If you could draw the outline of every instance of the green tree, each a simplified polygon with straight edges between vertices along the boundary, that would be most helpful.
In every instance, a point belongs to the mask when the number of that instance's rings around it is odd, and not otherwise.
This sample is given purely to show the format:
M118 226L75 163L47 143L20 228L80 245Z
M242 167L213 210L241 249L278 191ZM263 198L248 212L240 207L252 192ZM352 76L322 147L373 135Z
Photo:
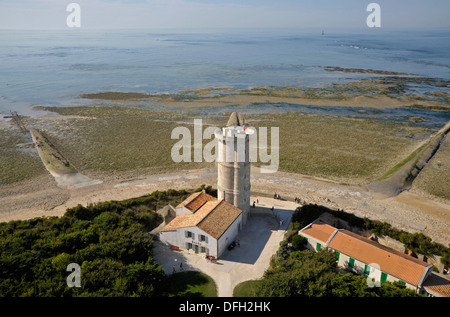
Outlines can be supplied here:
M307 240L302 236L298 235L296 235L292 237L291 243L294 250L299 250L303 249L305 245Z
M166 276L162 267L153 261L154 260L149 259L146 263L137 262L128 266L126 273L127 292L133 296L143 296L147 297L157 295L159 295L163 285L166 280Z
M331 282L336 273L336 256L334 252L325 249L318 252L310 250L292 252L285 260L280 262L276 267L266 271L261 281L259 290L257 292L257 296L293 297L291 296L330 296L331 292Z
M377 295L374 290L367 285L367 281L365 277L361 275L356 275L352 273L345 274L337 274L331 282L332 296L337 297L373 297Z
M420 295L413 290L409 289L403 284L399 282L395 282L391 283L390 282L386 282L381 284L381 287L377 288L376 290L377 294L381 297L422 297L424 296Z

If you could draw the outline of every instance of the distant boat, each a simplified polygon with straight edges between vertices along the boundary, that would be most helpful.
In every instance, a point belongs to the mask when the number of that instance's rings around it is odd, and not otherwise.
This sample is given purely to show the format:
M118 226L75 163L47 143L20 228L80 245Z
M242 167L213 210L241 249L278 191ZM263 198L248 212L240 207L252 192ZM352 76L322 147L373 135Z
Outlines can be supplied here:
M322 35L324 35L325 34L323 29L322 31Z

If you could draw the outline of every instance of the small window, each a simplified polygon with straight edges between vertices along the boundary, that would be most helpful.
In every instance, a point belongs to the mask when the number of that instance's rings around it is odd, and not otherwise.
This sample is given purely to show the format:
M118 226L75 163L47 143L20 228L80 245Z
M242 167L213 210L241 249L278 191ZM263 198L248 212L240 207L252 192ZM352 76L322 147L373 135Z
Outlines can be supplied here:
M351 258L349 258L349 262L347 263L349 263L349 267L353 268L354 266L355 259Z
M199 241L203 242L207 242L205 243L209 242L207 240L207 236L203 235L199 235Z
M383 272L382 271L381 277L381 281L382 283L386 282L387 278L387 274Z
M316 245L316 250L320 250L321 249L321 245L322 244L318 243Z
M366 264L364 270L364 274L366 275L370 275L370 266Z
M337 256L337 260L339 260L340 252L336 251L335 253Z

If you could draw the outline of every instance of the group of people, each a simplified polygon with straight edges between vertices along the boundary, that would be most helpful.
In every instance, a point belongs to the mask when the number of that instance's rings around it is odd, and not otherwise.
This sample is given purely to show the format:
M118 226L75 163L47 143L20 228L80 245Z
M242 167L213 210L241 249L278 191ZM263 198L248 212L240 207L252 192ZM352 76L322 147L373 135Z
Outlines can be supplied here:
M275 192L274 195L274 199L280 199L280 195Z
M307 202L305 201L301 202L303 201L299 198L295 197L294 201L298 204L304 204Z
M208 261L214 263L216 263L216 259L215 256L206 255L205 258L207 261L208 263Z

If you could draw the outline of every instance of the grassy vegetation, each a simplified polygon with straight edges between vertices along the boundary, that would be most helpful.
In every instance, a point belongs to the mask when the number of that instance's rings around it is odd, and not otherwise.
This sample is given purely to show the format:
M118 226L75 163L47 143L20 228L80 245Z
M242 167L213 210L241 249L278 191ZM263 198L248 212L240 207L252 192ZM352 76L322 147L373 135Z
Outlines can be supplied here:
M238 284L234 289L233 292L233 297L257 297L257 292L260 287L261 281L259 280L249 280Z
M152 96L147 94L142 93L112 92L98 92L100 93L96 93L84 94L80 97L85 98L92 99L113 100L120 100L139 99L144 99L149 98Z
M449 184L450 174L450 139L448 134L444 140L443 140L439 149L433 158L429 161L425 167L414 181L413 183L413 187L435 196L449 200L450 200L450 188Z
M419 157L427 147L427 144L423 144L418 148L414 151L407 157L397 164L395 166L380 177L381 180L386 179L390 176L392 175L399 170L408 163L410 162L414 165L416 161L420 158Z
M66 108L47 108L63 115L80 115L91 119L75 119L69 122L62 128L56 128L48 127L45 132L49 139L70 162L81 172L116 172L131 171L160 172L187 169L192 169L209 166L207 163L174 163L171 158L171 148L178 140L171 140L171 131L177 126L186 126L192 130L193 118L175 113L167 113L121 107L70 107ZM66 134L61 138L62 129Z
M430 130L414 127L407 124L392 123L379 121L326 116L307 116L297 113L288 113L286 114L272 114L260 117L258 124L279 127L280 139L280 170L290 172L322 177L350 183L367 184L381 176L417 147Z
M261 127L279 127L280 137L280 163L279 170L283 171L333 179L338 181L359 184L367 184L385 175L388 170L395 170L397 164L413 152L424 139L434 131L405 124L349 118L315 115L303 115L299 113L283 113L246 116L248 126ZM63 125L49 125L36 119L30 122L44 132L49 140L67 160L79 171L93 174L100 173L118 173L125 172L139 174L210 167L213 163L200 162L196 163L175 163L171 158L171 149L178 140L171 140L171 133L174 128L181 126L188 127L193 137L193 114L184 114L172 112L162 112L122 107L60 107L47 109L63 115L77 115L81 117L65 121ZM22 156L20 160L3 158L4 166L23 166L24 175L32 176L35 171L30 169L30 164L24 166L20 163L25 158L33 160L38 172L44 170L38 158L23 154L14 149L9 152ZM219 127L226 123L226 118L222 115L203 118L204 129L208 123ZM10 174L9 179L18 179L20 174ZM2 173L9 173L9 169L1 168ZM210 140L204 140L205 145Z
M23 152L23 151L16 147L16 145L27 141L23 135L9 130L0 130L0 185L6 185L46 173L46 171L39 157L30 153Z
M167 281L168 289L169 294L173 294L173 296L190 297L217 297L217 288L215 283L213 279L209 276L203 273L199 272L191 271L186 272L181 272L173 274L169 276Z
M337 84L319 88L286 86L271 86L240 90L228 88L207 88L164 95L153 95L138 93L106 92L82 95L86 98L121 101L127 106L71 107L51 107L45 109L64 115L73 115L81 117L64 120L64 124L32 119L29 124L35 126L45 133L61 154L80 172L95 174L110 173L139 174L212 167L211 163L174 163L171 158L171 149L178 140L171 140L171 131L176 127L183 126L191 129L195 113L190 113L155 111L139 108L145 100L156 101L159 106L184 107L193 111L198 107L214 107L232 104L249 106L253 103L264 102L280 102L284 100L304 103L306 99L328 102L349 100L349 104L360 106L376 105L378 100L391 100L389 106L412 106L424 108L436 107L448 110L448 93L435 91L419 96L409 92L407 84L420 85L425 84L431 87L444 87L448 83L437 80L429 80L417 77L379 77L371 79ZM436 131L413 126L408 121L403 124L366 119L312 115L303 115L299 113L275 113L264 115L253 114L245 117L248 126L280 127L280 163L279 170L326 178L354 184L368 184L376 180L386 178L419 154L424 148L418 148L423 140ZM36 169L31 170L28 157L18 151L2 152L0 173L9 183L35 174ZM220 127L226 123L227 117L214 114L203 118L204 128L207 123ZM225 96L236 96L242 99L221 100ZM39 161L34 157L34 165Z
M417 147L424 137L433 131L404 124L328 116L310 115L306 116L299 113L253 115L246 121L249 126L260 127L279 127L280 135L280 171L284 171L334 179L340 181L352 183L368 183L381 176ZM80 172L89 171L93 173L132 171L143 173L159 172L210 167L212 163L174 163L171 158L171 149L178 140L171 140L171 130L181 125L187 127L192 131L193 116L186 114L157 112L141 109L133 109L122 107L71 107L69 108L46 108L64 115L78 115L88 119L78 119L68 120L64 127L47 127L45 132L49 139L59 150ZM204 129L208 123L216 126L225 125L225 116L203 118ZM204 140L205 145L210 140Z

